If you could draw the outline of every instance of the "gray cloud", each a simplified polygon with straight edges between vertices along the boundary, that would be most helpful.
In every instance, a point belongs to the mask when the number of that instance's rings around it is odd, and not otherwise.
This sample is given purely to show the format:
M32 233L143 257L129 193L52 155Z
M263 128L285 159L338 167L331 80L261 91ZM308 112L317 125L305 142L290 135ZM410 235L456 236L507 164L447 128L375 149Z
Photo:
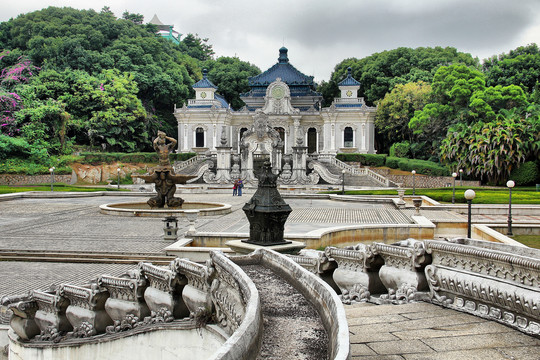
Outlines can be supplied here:
M540 2L533 0L508 1L499 0L337 0L332 2L325 0L208 0L204 1L190 0L169 1L157 0L150 2L138 0L124 1L94 1L90 4L82 0L49 0L45 6L41 0L26 0L15 7L6 2L0 5L0 22L23 12L28 12L47 6L70 6L81 9L90 6L98 11L104 6L109 6L118 17L124 10L143 14L148 21L156 13L163 22L174 24L176 29L182 33L197 33L202 37L208 37L218 56L237 56L258 66L264 70L276 62L279 48L283 45L289 48L289 58L298 69L321 80L328 79L335 65L342 60L349 57L361 58L374 53L399 47L452 46L482 59L540 39Z

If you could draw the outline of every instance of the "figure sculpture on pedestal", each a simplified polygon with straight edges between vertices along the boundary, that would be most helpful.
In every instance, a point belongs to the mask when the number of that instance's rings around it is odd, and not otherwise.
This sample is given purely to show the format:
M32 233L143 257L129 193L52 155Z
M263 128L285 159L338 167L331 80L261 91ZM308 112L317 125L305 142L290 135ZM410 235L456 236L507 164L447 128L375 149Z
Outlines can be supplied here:
M173 168L170 163L169 159L169 155L175 147L177 142L174 138L168 137L163 131L158 131L158 136L153 142L153 146L159 157L159 165L153 169L149 175L133 175L131 176L143 179L147 183L154 183L157 195L151 198L147 201L148 205L153 208L155 207L162 208L167 204L168 207L176 208L182 206L184 200L180 198L174 197L176 189L176 184L185 184L187 180L196 177L187 175L176 175Z

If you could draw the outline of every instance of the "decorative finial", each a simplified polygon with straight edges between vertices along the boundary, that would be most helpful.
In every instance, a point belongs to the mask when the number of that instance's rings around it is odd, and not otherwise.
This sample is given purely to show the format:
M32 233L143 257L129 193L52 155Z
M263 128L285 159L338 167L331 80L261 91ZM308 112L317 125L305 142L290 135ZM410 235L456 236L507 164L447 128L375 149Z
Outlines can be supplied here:
M207 77L207 73L208 73L207 69L203 69L202 74L203 72L203 79L206 79Z
M346 76L351 77L352 77L352 68L350 67L347 68L348 75Z

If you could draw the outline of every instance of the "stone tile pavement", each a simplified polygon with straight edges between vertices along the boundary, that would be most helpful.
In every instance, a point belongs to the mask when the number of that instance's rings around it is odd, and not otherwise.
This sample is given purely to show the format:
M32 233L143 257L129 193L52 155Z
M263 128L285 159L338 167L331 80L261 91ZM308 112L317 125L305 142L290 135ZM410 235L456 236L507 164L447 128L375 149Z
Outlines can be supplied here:
M540 341L496 323L428 304L412 304L398 306L357 304L346 308L351 334L351 346L355 359L525 359L540 360ZM170 243L163 240L163 224L161 218L142 218L101 215L98 206L105 203L146 200L148 196L134 197L108 196L104 197L42 199L22 199L0 202L0 249L66 251L161 254ZM286 225L286 231L307 232L322 227L362 223L410 223L414 210L396 210L383 204L344 202L316 199L287 198L293 211ZM0 296L19 294L34 289L43 289L60 282L83 283L102 274L119 275L135 265L0 261L0 273L3 277L0 287ZM241 208L253 194L249 192L241 197L233 197L229 194L180 194L187 201L205 201L224 202L232 205L232 213L224 215L200 217L196 226L199 231L218 232L248 232L248 224ZM451 212L426 210L421 214L431 219L459 220L461 216ZM179 221L180 233L187 230L188 222L181 217Z
M349 325L352 359L379 360L460 360L464 359L487 360L508 360L512 359L535 360L540 359L540 339L532 337L498 323L426 303L416 303L401 305L376 305L363 303L345 306Z

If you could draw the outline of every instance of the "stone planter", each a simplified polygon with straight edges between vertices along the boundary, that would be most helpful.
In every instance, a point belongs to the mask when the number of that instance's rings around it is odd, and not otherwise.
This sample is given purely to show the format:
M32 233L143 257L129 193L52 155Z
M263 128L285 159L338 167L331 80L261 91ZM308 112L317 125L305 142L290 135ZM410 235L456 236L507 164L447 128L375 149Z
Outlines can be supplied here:
M105 310L105 302L109 297L109 293L106 289L101 289L94 283L85 287L81 287L72 285L63 285L60 289L58 293L70 300L70 304L67 308L66 313L67 318L74 328L73 332L75 337L86 337L105 332L107 326L111 325L113 322Z
M105 310L114 322L120 322L126 319L130 314L130 323L134 323L136 320L141 321L146 317L150 315L150 310L144 301L143 294L147 287L147 282L141 275L139 271L131 271L123 277L101 276L98 280L98 284L108 290L110 296L105 303Z
M174 318L183 318L189 316L189 311L184 302L181 295L184 286L187 282L187 279L176 272L166 268L160 267L147 263L140 263L139 268L148 280L149 284L144 294L144 298L151 312L156 314L164 309Z
M174 262L174 269L179 273L186 277L188 283L183 287L182 294L182 298L191 315L195 315L200 308L205 309L212 310L212 303L209 292L207 267L184 259L177 258Z
M383 265L383 261L381 257L374 253L370 245L359 244L353 247L348 247L343 249L332 247L327 247L325 252L330 260L334 260L339 266L334 272L333 277L334 281L341 291L341 298L344 303L349 304L352 302L365 301L369 299L372 294L379 294L385 292L385 288L382 283L379 276L379 269Z
M418 241L410 239L389 245L380 243L374 243L372 247L374 254L380 255L384 259L384 263L379 272L380 280L388 291L388 295L382 296L380 299L401 302L409 302L419 300L423 295L419 293L428 290L428 286L424 270L425 266L431 262L431 256L426 253L423 242Z
M69 305L69 300L66 298L61 296L55 292L45 292L34 290L32 293L32 297L36 302L38 309L35 315L35 321L41 331L40 340L46 340L53 339L59 336L64 332L68 332L73 329L71 324L66 317L66 310Z

